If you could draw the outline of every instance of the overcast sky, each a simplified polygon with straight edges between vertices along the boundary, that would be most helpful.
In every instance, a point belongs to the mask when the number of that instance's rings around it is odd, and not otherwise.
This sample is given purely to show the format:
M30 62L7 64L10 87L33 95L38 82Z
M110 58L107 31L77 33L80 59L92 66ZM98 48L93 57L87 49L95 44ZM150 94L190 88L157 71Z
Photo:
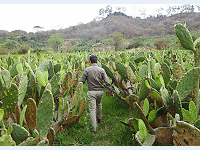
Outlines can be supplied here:
M9 31L18 30L23 30L27 32L34 32L33 26L37 26L44 27L44 30L58 29L62 28L62 29L82 23L87 23L91 21L98 16L99 11L101 8L105 8L108 4L0 4L0 30L5 30ZM138 15L138 13L134 11L134 8L139 11L141 8L145 8L147 14L155 14L155 9L161 7L168 6L168 4L147 4L149 5L143 4L110 4L112 8L119 7L123 7L123 6L127 8L126 14L131 16Z

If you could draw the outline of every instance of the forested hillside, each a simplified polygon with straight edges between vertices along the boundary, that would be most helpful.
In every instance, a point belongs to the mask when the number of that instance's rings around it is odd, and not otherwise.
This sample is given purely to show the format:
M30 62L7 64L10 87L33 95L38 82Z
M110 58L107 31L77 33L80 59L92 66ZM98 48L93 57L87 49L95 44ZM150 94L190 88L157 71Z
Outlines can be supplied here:
M52 34L59 34L64 42L60 43L59 47L56 47L56 51L58 51L60 47L64 48L64 51L78 51L91 50L91 48L94 44L99 43L108 46L115 46L116 50L116 43L107 39L112 35L117 33L120 34L119 37L125 39L130 41L128 43L125 47L124 45L117 49L136 47L146 45L140 41L144 41L144 38L159 36L175 36L174 28L174 24L179 22L182 23L185 19L187 23L187 28L191 31L195 31L195 33L198 37L199 32L200 24L198 20L200 20L200 13L195 12L189 13L180 13L167 17L165 16L149 17L145 19L138 18L134 18L123 13L117 12L109 14L106 18L98 21L94 20L86 24L81 24L64 29L56 30L43 31L41 30L34 33L32 32L28 33L22 30L15 30L11 32L0 30L0 49L1 53L5 53L8 50L16 50L20 53L26 53L29 48L32 48L33 51L49 51L48 46L47 40L51 37ZM161 41L162 48L156 47L159 49L166 48L166 42L169 46L169 41ZM154 47L156 42L161 42L159 41L154 41L150 44L145 44L149 47ZM51 47L50 51L51 50L55 51L54 47ZM132 43L132 46L128 45ZM49 44L52 45L52 43Z

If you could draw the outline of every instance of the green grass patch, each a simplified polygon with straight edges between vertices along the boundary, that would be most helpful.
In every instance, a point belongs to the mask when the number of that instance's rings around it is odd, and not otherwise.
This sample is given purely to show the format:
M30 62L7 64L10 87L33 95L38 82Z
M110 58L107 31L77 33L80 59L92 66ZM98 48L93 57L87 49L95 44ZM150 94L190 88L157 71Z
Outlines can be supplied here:
M131 113L130 107L124 103L119 99L117 97L113 98L106 96L107 88L104 93L104 96L102 100L102 123L98 125L98 127L97 134L92 134L89 116L88 102L86 102L86 109L84 113L81 117L79 122L75 125L67 127L67 129L58 132L54 141L54 146L130 146L137 145L136 140L132 140L132 135L135 131L119 122L122 121L127 120L127 119L132 117L130 111ZM86 85L84 85L84 95L86 95L87 91Z

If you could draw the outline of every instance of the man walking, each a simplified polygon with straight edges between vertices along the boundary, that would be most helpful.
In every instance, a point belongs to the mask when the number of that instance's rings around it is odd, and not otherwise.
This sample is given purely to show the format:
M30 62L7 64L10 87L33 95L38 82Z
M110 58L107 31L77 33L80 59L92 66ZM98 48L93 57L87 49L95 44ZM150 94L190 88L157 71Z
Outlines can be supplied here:
M104 92L104 87L103 83L105 83L106 86L109 90L111 94L111 97L114 98L114 95L112 87L105 71L105 70L97 65L97 56L91 55L90 58L90 66L85 69L80 80L80 82L81 82L85 83L86 79L88 83L88 93L87 91L88 100L90 115L90 121L92 128L93 131L96 135L97 131L97 122L99 123L101 122L102 112L102 105L101 103Z

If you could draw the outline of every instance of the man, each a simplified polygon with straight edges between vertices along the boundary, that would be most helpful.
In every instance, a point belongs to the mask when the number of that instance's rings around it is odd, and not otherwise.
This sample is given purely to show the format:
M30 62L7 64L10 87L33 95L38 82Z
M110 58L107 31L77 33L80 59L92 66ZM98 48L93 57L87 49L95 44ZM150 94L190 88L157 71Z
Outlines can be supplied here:
M87 91L88 100L90 115L90 121L94 134L98 133L97 132L97 122L99 123L101 122L102 112L102 105L101 103L104 92L104 87L103 83L105 83L106 86L109 90L112 98L114 98L114 95L112 87L105 71L105 70L97 65L97 56L91 55L90 58L90 66L85 69L80 80L80 82L81 82L85 83L86 79L88 83L88 93Z

